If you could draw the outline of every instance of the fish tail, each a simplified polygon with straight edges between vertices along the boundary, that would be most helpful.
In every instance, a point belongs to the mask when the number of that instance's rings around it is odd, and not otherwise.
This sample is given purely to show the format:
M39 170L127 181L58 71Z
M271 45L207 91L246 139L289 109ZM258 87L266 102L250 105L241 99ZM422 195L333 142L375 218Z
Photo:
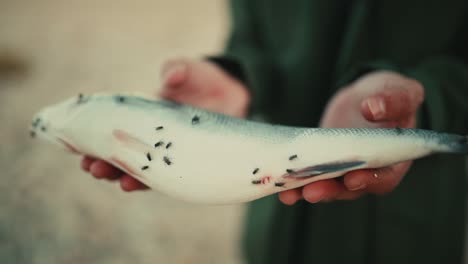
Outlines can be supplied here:
M468 136L461 136L463 137L459 140L454 148L454 151L457 153L468 154Z
M439 143L441 147L438 152L452 153L457 154L468 154L468 136L454 135L448 135L448 136L439 142Z

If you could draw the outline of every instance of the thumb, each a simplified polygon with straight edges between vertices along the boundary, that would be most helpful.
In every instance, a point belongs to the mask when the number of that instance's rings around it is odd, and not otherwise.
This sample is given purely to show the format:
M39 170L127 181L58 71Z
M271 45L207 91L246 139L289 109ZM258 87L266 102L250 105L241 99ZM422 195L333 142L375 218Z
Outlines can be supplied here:
M414 115L424 99L424 91L422 86L418 81L409 80L406 85L398 86L386 86L380 91L364 99L361 104L361 111L363 115L368 121L375 122L386 122L406 120L410 117Z
M188 78L188 62L183 59L177 59L175 60L170 60L165 63L162 68L161 74L164 90L177 87L183 84Z

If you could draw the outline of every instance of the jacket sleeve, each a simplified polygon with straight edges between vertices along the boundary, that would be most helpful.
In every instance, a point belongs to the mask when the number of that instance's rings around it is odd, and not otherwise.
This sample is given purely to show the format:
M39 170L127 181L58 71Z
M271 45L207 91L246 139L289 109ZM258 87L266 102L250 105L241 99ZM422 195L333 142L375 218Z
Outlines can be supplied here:
M231 33L225 50L223 54L219 56L209 57L208 59L215 63L229 73L234 77L243 82L250 92L252 99L250 109L250 114L260 114L262 109L268 109L269 96L265 91L265 87L267 87L271 81L272 67L267 58L264 43L260 33L258 30L258 25L253 13L255 1L243 0L230 0L231 20Z
M445 56L435 57L423 62L414 68L407 71L407 76L411 77L421 82L425 89L425 103L423 106L423 114L420 120L422 126L436 130L453 132L463 134L468 134L468 66L467 61L460 58Z

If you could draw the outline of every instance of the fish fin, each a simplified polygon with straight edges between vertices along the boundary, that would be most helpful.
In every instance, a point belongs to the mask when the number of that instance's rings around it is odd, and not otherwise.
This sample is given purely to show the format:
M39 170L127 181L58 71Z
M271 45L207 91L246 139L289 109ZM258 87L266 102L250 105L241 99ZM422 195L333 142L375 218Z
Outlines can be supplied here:
M459 135L455 134L441 133L433 131L426 131L420 130L416 132L421 131L421 136L424 137L428 148L432 150L433 153L450 153L457 154L468 155L468 136Z
M150 146L132 135L123 130L118 129L114 129L116 130L113 130L113 135L116 140L122 145L135 151L139 152L143 152L147 151L151 149L151 146Z
M464 154L468 154L468 136L460 136L454 135L456 136L452 136L452 140L448 142L447 143L449 147L449 152L453 153Z
M308 167L298 170L289 170L287 176L292 177L304 177L321 175L322 174L333 173L341 171L349 171L352 169L356 169L367 163L363 161L348 161L346 162L341 161L337 162L316 165Z
M143 167L147 167L149 162L146 157L151 150L150 146L137 138L131 135L125 131L116 129L112 133L116 143L112 152L112 155L109 160L112 164L118 167L141 181L145 182L144 179L145 178L141 172Z

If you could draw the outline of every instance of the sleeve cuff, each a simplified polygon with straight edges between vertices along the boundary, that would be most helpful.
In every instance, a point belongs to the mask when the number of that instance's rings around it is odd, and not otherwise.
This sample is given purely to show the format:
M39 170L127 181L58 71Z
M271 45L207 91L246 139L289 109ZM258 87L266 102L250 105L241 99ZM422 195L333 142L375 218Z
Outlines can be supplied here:
M271 68L266 64L260 61L253 56L249 57L245 56L240 57L233 54L224 54L226 55L209 57L206 59L214 63L220 67L233 77L242 82L249 92L251 96L251 101L249 111L249 118L261 121L268 121L268 113L265 112L265 109L271 109L269 105L271 101L267 89L267 87L271 86L271 76L273 76Z
M247 80L245 74L245 73L241 66L236 60L227 57L223 57L209 56L211 57L207 57L207 60L211 62L216 64L233 77L247 86L246 84Z

